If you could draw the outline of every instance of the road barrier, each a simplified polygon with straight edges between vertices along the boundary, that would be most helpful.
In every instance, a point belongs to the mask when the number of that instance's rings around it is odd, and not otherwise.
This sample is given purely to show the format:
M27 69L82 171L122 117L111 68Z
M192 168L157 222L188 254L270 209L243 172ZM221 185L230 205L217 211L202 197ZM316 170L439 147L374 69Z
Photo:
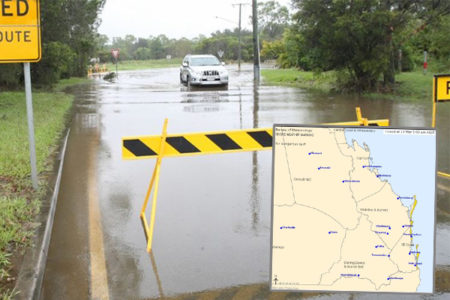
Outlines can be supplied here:
M98 65L100 64L96 64L93 66L94 65L89 65L88 67L88 71L87 76L89 77L95 75L104 74L108 72L108 69L106 64Z
M200 155L210 154L268 150L272 149L272 128L266 128L262 129L256 129L238 130L214 132L190 133L166 136L163 151L161 148L161 135L154 136L128 137L123 138L122 143L122 158L128 160L154 158L161 154L165 157L170 157ZM389 120L369 120L362 118L360 109L357 107L357 113L358 121L353 122L331 123L327 125L368 126L389 126Z
M156 211L159 181L161 165L163 157L171 157L208 154L268 150L272 149L273 128L240 130L200 133L191 133L172 135L167 135L167 128L168 120L165 118L162 134L157 136L128 137L122 138L122 158L128 160L154 158L156 157L156 164L149 184L140 215L147 242L147 252L151 253ZM359 107L356 108L357 121L352 122L332 123L326 125L367 126L389 126L389 119L377 120L370 120L363 118ZM149 223L145 215L151 194L152 196L152 209Z

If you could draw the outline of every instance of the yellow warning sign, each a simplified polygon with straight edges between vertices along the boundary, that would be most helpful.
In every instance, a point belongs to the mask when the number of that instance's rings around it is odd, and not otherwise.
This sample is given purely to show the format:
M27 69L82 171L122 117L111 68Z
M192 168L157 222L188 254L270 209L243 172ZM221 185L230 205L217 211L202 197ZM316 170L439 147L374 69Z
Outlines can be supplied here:
M39 0L0 0L0 63L36 62L41 59L41 42L40 19L40 6Z
M435 75L434 78L434 93L435 97L434 101L437 102L446 101L450 101L450 74L447 74L443 75Z
M272 149L272 128L265 128L263 129L257 129L239 130L215 132L192 133L168 135L165 140L163 157L186 156L208 154L268 150ZM122 158L127 160L157 157L160 152L162 135L155 136L126 137L122 139ZM365 126L389 126L389 120L371 120L337 123L331 123L328 125Z

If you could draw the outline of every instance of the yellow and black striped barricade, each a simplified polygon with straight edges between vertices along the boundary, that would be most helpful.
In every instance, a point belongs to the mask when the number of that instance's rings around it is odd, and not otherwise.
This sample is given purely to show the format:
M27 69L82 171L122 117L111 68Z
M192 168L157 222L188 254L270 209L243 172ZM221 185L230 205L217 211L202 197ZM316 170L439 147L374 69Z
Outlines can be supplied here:
M271 149L272 145L272 128L268 129L255 129L199 133L190 133L174 135L167 135L165 142L163 157L185 156L208 154L237 152L246 151L256 151L260 150ZM122 143L123 159L139 159L156 157L161 151L161 136L149 136L147 137L124 138Z
M167 135L165 141L163 157L170 157L239 152L248 151L270 150L272 147L272 128L264 128L262 129L234 130L213 132L191 133ZM152 136L128 137L122 139L122 158L128 160L152 158L157 157L160 153L162 135ZM372 120L368 122L368 126L389 126L389 120ZM357 122L331 123L328 125L334 125L363 126L363 121Z
M147 251L151 253L156 211L159 177L160 170L163 157L171 157L184 156L251 151L270 150L272 147L273 128L238 130L167 135L167 118L164 123L162 135L150 136L126 137L122 139L122 155L123 159L129 160L153 158L157 158L154 171L147 191L140 215L147 241ZM389 126L389 119L377 120L369 120L362 117L360 107L356 108L357 121L340 123L329 123L329 125L368 126ZM152 206L150 224L147 220L145 213L148 203L151 193L152 195Z

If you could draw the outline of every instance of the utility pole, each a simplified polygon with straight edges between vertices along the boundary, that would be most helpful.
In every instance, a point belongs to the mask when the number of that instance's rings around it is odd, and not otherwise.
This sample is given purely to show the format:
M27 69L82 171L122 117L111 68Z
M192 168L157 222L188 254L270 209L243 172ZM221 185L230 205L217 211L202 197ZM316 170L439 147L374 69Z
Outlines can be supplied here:
M242 5L249 5L246 3L235 3L237 4L233 4L233 7L238 5L239 7L239 15L238 32L238 41L239 39L238 46L238 66L239 72L241 69L241 15Z
M254 82L259 84L260 80L260 63L259 48L258 27L257 4L257 0L252 0L252 12L253 34L253 45L254 67Z

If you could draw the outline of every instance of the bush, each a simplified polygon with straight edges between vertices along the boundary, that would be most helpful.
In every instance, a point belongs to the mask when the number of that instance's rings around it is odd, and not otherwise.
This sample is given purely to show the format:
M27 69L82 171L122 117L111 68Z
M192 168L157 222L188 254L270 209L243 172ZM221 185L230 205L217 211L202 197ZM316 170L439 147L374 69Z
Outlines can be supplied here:
M52 85L62 78L69 78L73 73L76 62L76 54L68 45L58 42L52 42L43 44L43 56L42 61L32 68L33 74L33 78L35 78L35 83L39 85Z
M152 55L152 53L150 49L149 48L139 47L136 51L135 55L135 59L138 60L147 60L151 59Z
M263 60L278 59L280 55L284 52L284 45L282 40L277 40L271 42L267 41L263 41L262 43L261 58Z
M402 60L401 64L402 66L402 70L400 71L413 71L416 67L416 66L420 65L422 60L423 60L423 54L418 56L414 54L414 50L409 46L406 46L402 47ZM398 56L396 56L395 63L397 67L398 65Z
M19 87L23 77L23 69L22 64L0 64L0 86L8 88L15 88Z

